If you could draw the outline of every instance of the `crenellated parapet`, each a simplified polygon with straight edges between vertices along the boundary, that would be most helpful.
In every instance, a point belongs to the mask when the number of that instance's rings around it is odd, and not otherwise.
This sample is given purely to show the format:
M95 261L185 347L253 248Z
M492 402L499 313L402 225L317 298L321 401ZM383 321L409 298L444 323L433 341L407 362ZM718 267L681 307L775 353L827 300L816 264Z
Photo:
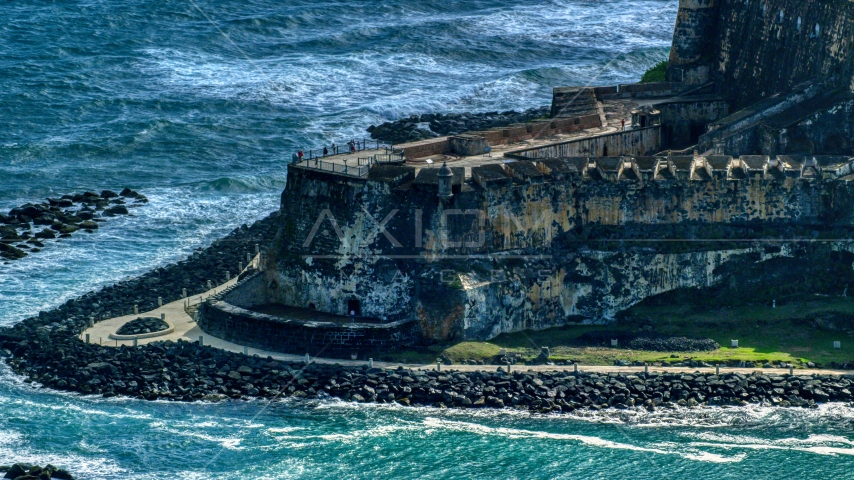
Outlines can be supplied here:
M631 157L575 157L539 160L522 160L501 164L494 164L472 168L472 176L483 189L515 183L541 183L545 181L564 181L571 177L587 181L632 182L638 183L679 181L710 182L716 180L778 182L789 180L809 181L837 179L851 174L854 157L842 156L782 156L748 155L737 157L722 155L694 156Z

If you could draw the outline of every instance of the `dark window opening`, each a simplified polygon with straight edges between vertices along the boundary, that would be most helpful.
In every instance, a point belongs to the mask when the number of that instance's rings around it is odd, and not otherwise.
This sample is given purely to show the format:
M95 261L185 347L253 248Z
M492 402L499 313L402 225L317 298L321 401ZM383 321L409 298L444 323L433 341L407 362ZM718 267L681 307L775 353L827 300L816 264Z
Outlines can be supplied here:
M603 157L607 157L608 155L608 148L606 144L604 147L603 145Z
M821 153L829 155L843 155L848 153L848 142L844 135L840 134L834 134L825 139Z
M665 125L663 131L663 137L662 142L664 146L671 146L673 143L673 132L674 130L672 125Z
M361 316L361 312L360 301L356 299L350 299L348 301L347 314L351 316Z
M699 124L695 124L690 126L690 143L695 144L699 142L700 137L704 134L706 129L705 125Z
M311 310L316 310L316 305L313 303L309 303L308 308Z

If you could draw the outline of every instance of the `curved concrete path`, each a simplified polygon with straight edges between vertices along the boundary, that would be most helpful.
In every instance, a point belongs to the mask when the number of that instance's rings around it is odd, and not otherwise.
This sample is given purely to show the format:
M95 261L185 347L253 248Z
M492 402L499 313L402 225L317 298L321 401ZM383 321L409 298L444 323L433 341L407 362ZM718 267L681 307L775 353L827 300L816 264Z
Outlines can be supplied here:
M186 298L170 303L149 312L112 318L98 322L94 326L83 331L80 336L81 341L85 341L85 335L89 334L91 343L100 343L104 346L115 347L122 345L133 346L133 340L112 340L108 337L126 323L139 317L155 317L160 318L160 314L165 314L167 320L176 328L173 332L165 335L137 340L139 345L168 340L198 342L201 336L205 345L236 353L244 353L244 346L215 337L202 331L185 310ZM579 365L579 371L584 372L611 373L639 373L645 371L645 367L589 366ZM257 355L287 362L299 362L305 360L305 356L248 348L249 355ZM648 372L696 373L715 373L715 368L665 367L649 366ZM572 371L574 366L546 365L532 366L524 365L513 365L512 371ZM757 371L767 374L788 374L788 369L742 368L722 368L721 373L737 373L748 374ZM236 277L200 295L195 295L190 298L190 305L199 305L203 299L220 292L236 283ZM376 361L373 366L384 368L395 368L400 367L423 370L437 368L436 364L402 364ZM440 370L471 371L497 370L496 365L442 365ZM366 365L366 360L351 360L311 357L311 362L357 366ZM796 369L795 373L799 375L824 374L844 375L852 372L836 370ZM249 265L258 268L261 259L257 255Z

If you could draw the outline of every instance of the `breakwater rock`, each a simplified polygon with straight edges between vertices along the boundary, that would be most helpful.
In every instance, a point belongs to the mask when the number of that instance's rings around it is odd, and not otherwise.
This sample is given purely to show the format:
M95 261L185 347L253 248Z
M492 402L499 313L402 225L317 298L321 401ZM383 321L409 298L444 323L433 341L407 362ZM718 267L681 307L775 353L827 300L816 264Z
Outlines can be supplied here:
M0 466L0 473L4 473L4 479L21 480L48 480L52 479L59 480L73 480L74 478L67 470L50 465L43 467L22 463L18 463L11 466Z
M86 192L54 198L48 198L46 202L34 204L30 203L12 209L6 214L0 214L0 258L8 261L21 259L44 248L50 240L66 238L81 230L92 234L99 227L99 223L106 221L107 217L130 214L129 208L140 207L149 201L145 196L130 189L126 188L119 193L107 189L100 193Z
M526 110L522 112L511 111L499 112L453 114L431 114L415 115L393 122L387 122L377 126L372 125L366 130L371 134L371 138L392 143L403 143L417 141L447 135L454 135L470 131L480 131L520 123L528 122L534 119L548 117L550 113L550 107L541 107Z
M300 398L334 397L349 401L472 408L487 407L513 407L539 412L569 412L580 409L644 407L650 409L673 406L770 404L780 406L810 407L820 402L853 400L854 376L808 375L781 375L759 372L749 375L730 373L720 375L676 373L603 374L566 371L469 372L403 369L389 370L328 364L285 363L266 358L236 354L188 342L159 342L136 348L128 347L110 348L70 341L57 343L26 339L14 345L4 342L11 357L7 361L15 371L47 387L109 397L119 395L143 398L182 401L291 397Z

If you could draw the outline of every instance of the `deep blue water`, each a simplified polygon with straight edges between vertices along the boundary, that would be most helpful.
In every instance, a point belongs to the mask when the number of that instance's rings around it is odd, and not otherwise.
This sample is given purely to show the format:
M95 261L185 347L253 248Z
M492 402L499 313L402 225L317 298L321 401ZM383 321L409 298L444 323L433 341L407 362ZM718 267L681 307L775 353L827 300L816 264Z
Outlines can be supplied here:
M15 0L0 7L0 210L71 191L139 188L152 202L130 217L113 219L94 235L79 234L16 263L0 265L0 324L9 324L95 288L179 258L242 223L260 218L275 209L286 175L284 164L294 150L364 136L364 127L414 113L519 109L549 104L552 86L634 82L646 68L667 56L676 12L677 0L433 1L367 0L274 2L269 0L53 1ZM84 478L613 478L710 478L846 477L852 469L852 409L838 405L810 411L765 408L696 410L671 413L609 413L588 417L543 417L507 412L464 412L351 405L333 401L188 405L77 397L34 389L0 369L0 463L19 461L61 464Z

